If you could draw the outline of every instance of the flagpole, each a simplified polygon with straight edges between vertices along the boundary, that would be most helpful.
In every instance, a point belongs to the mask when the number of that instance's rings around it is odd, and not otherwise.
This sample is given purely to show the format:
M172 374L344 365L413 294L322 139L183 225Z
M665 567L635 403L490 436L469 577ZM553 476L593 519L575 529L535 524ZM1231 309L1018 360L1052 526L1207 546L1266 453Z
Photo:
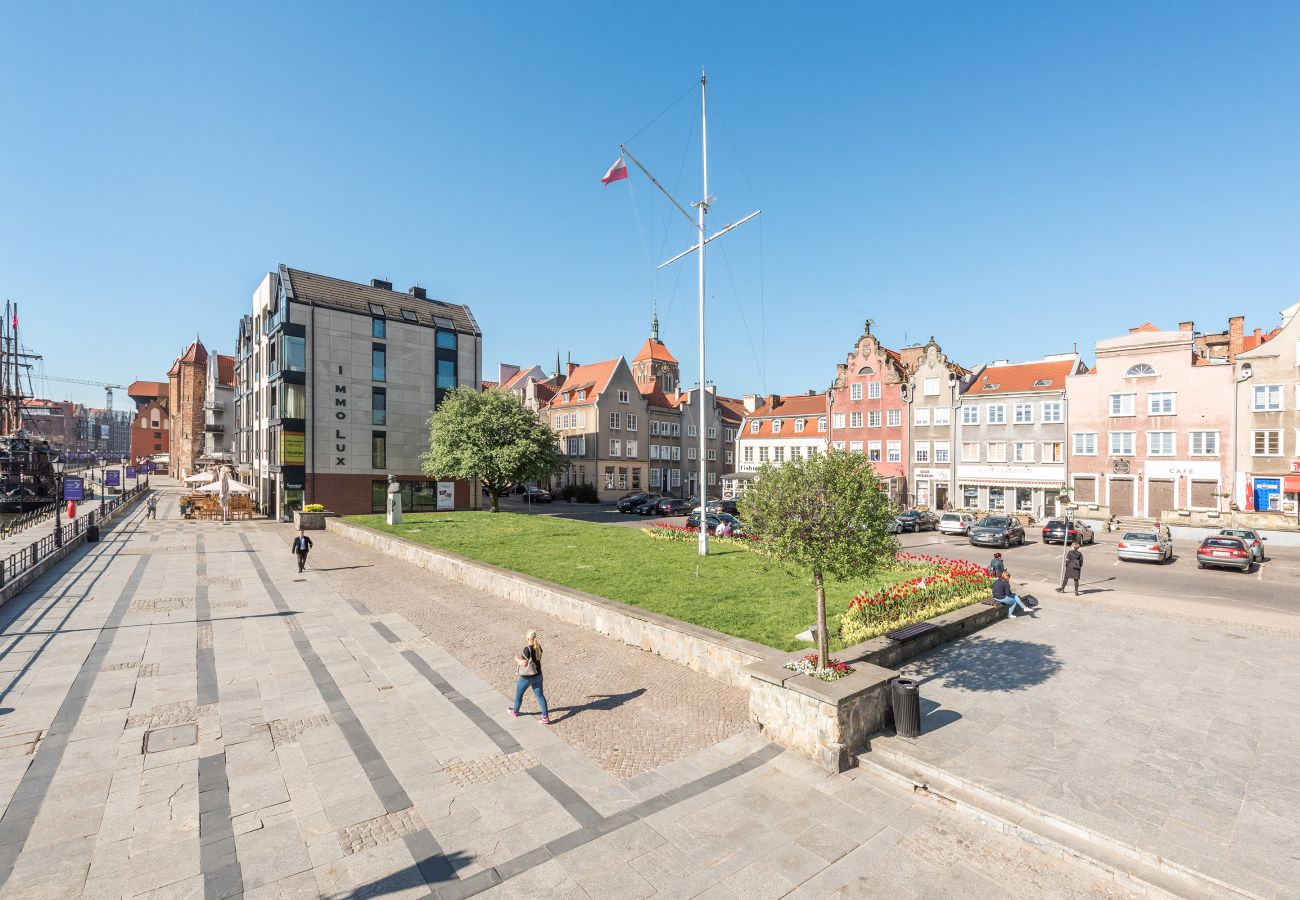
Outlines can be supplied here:
M698 552L700 556L708 556L708 531L706 477L707 473L706 428L704 411L706 396L705 317L705 249L706 241L705 218L709 202L707 156L706 93L707 80L706 74L702 68L701 84L702 196L697 208L699 240L698 267L699 308L698 312L700 373L699 380L699 403L696 414L699 442L699 485L700 511Z

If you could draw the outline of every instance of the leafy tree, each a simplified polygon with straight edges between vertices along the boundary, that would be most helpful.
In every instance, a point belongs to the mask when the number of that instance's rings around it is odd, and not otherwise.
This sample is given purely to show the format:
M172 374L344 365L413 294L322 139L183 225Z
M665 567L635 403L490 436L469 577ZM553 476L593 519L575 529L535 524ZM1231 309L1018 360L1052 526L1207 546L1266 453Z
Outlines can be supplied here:
M816 595L819 666L824 667L829 659L824 580L865 579L880 569L893 564L898 544L886 528L896 515L883 485L864 454L832 449L827 452L778 464L763 464L755 481L739 501L741 518L760 539L755 549L794 573L809 577Z
M561 470L562 462L557 450L558 435L511 393L495 389L479 392L467 386L448 392L430 420L430 450L422 456L423 470L429 476L481 481L490 496L492 512L499 510L499 497L510 485L531 480L542 481Z

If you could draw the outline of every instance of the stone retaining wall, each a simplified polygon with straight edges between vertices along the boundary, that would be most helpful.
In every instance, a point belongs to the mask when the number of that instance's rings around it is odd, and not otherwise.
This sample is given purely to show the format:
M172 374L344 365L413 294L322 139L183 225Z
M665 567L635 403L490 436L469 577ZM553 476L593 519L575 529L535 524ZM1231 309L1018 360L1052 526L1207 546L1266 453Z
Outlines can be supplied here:
M660 656L728 684L747 688L751 679L745 667L779 653L773 649L649 611L528 576L336 518L326 519L326 530L458 582L595 631Z

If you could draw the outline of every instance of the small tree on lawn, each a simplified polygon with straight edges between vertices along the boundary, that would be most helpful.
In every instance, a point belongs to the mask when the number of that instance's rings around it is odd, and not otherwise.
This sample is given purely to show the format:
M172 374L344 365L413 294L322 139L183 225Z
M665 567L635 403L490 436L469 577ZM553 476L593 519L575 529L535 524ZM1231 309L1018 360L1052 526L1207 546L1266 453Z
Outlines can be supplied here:
M875 572L894 563L898 545L886 528L896 515L882 483L864 454L832 449L827 452L778 464L763 464L756 479L739 501L741 517L748 529L758 536L757 551L797 573L810 578L816 596L819 667L827 666L828 643L824 580L866 579Z
M467 386L448 392L431 418L429 451L422 457L424 473L436 477L452 477L468 481L480 480L489 493L492 511L499 511L499 495L513 484L531 480L541 481L557 473L563 465L557 451L557 435L511 393L495 389L479 392Z

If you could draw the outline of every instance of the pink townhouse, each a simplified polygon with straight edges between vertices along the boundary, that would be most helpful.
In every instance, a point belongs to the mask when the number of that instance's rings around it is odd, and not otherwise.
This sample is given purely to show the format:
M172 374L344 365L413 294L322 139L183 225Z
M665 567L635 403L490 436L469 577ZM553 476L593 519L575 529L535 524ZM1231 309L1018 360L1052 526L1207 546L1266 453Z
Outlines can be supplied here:
M1067 379L1068 467L1074 502L1089 516L1143 517L1172 522L1174 510L1227 510L1226 493L1231 490L1233 367L1226 359L1213 357L1198 349L1192 323L1187 322L1177 331L1163 331L1148 322L1130 330L1129 334L1096 343L1096 368Z

